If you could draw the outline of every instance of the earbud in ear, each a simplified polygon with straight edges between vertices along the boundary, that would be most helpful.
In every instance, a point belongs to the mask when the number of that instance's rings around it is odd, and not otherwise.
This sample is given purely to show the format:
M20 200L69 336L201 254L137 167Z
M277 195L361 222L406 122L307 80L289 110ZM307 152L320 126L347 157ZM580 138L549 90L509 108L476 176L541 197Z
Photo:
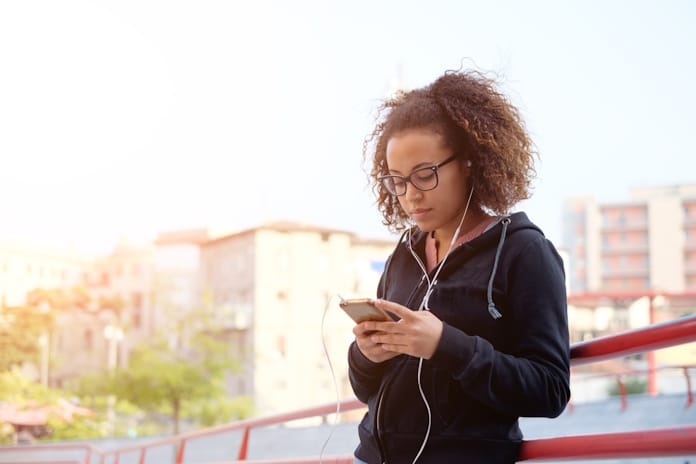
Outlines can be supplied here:
M471 160L467 160L467 164L466 165L467 167L471 167L472 166L472 162Z

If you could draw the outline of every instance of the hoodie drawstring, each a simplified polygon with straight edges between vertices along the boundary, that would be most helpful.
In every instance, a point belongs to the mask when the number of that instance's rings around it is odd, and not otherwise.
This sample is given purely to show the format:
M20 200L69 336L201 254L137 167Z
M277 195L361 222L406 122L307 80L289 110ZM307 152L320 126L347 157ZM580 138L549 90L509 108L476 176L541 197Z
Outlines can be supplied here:
M492 270L487 289L487 293L488 309L489 313L493 319L498 319L502 317L502 315L496 306L492 298L493 284L503 246L506 236L506 231L508 226L511 221L510 217L505 217L502 221L502 229L500 239L497 247Z

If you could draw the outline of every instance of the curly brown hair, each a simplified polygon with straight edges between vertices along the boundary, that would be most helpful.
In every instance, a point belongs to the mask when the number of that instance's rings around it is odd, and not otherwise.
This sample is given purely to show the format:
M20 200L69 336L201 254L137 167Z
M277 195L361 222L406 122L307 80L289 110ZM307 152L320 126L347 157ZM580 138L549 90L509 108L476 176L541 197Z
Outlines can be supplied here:
M496 88L496 81L477 71L448 71L428 86L409 91L397 93L394 97L387 99L379 106L376 125L371 134L366 137L363 146L363 159L373 158L370 178L384 224L397 231L405 228L408 217L399 204L398 199L383 188L378 178L388 173L386 150L390 138L401 132L412 129L430 129L442 135L446 144L456 153L472 161L471 180L475 186L471 204L495 214L505 214L518 202L530 197L531 181L535 176L534 159L538 156L517 108Z

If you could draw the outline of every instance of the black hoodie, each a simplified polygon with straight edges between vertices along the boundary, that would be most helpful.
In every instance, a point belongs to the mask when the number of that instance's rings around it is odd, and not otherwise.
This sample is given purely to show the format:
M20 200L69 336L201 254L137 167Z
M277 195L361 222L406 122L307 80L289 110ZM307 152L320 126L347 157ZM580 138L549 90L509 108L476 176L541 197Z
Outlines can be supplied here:
M564 271L562 261L554 247L524 213L516 213L503 219L480 236L452 250L436 280L429 301L431 312L444 322L443 333L434 355L422 363L421 384L431 412L432 422L427 442L418 463L512 463L516 461L522 436L518 423L519 416L557 417L569 402L569 345ZM349 350L349 376L355 395L369 407L359 427L360 443L355 452L356 457L369 463L411 463L419 451L428 428L428 413L418 387L418 358L402 355L382 363L374 363L366 359L354 341ZM388 261L380 282L378 297L418 310L428 287L422 270L409 248L425 263L425 232L416 232L410 237L399 242Z

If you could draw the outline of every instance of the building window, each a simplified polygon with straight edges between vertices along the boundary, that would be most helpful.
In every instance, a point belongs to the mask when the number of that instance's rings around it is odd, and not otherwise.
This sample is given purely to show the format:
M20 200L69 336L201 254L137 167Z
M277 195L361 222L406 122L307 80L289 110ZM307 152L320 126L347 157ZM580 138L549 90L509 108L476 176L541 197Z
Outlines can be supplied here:
M93 348L93 333L91 329L86 329L84 332L84 345L85 349L89 350Z
M623 226L624 225L626 224L626 220L625 213L624 211L620 211L618 215L617 222L618 224Z
M276 340L276 345L277 351L281 358L286 358L286 340L284 335L279 335Z
M141 310L143 306L143 296L142 292L133 292L131 296L131 299L133 307L137 310Z
M134 309L132 312L132 323L133 327L137 329L141 328L142 324L142 310L138 309Z

